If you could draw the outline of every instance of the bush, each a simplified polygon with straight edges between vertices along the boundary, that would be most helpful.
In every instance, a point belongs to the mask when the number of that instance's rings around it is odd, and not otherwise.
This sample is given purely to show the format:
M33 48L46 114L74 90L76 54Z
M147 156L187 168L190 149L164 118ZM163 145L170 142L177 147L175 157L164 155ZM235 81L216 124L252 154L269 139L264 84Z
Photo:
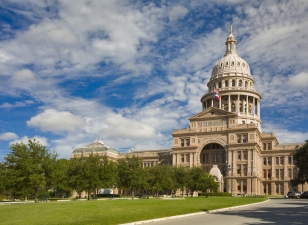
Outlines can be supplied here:
M119 194L97 194L97 197L100 198L111 198L116 197L114 198L119 198L122 196Z
M205 195L210 196L224 196L224 197L226 196L231 197L232 195L231 193L225 192L213 192L209 193L201 192L203 193L198 193L198 196L207 196Z

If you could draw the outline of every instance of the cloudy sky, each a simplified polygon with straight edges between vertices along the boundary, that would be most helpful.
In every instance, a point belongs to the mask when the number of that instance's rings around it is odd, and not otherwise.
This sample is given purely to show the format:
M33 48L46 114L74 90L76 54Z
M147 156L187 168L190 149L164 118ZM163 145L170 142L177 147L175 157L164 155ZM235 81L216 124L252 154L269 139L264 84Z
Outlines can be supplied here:
M136 149L148 149L171 148L171 130L188 127L187 118L201 111L200 97L207 91L207 86L213 66L224 55L225 47L224 43L228 35L228 27L234 22L233 33L238 42L237 53L249 63L253 77L256 83L255 87L262 95L261 106L262 132L275 132L281 143L302 142L308 138L308 13L308 1L274 1L246 1L234 0L230 1L188 0L161 1L73 0L0 0L0 162L10 150L9 145L17 141L25 141L29 138L35 138L50 149L56 150L61 157L68 158L74 149L90 143L100 138L109 146L124 152L131 148Z

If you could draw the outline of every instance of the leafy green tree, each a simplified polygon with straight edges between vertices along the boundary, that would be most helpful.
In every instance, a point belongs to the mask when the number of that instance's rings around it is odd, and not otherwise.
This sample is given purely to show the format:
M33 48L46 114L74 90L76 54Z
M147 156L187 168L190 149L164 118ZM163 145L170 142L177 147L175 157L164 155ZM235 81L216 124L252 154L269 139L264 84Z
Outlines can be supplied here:
M8 170L8 174L10 178L10 184L11 188L19 190L24 189L31 189L34 194L35 202L38 202L38 194L39 190L44 188L51 183L52 176L51 175L54 169L54 167L57 156L56 152L49 152L46 147L41 144L35 140L28 139L28 144L20 143L16 143L10 146L12 152L8 154L5 158L5 165Z
M106 188L116 187L117 185L117 176L118 178L117 164L113 161L109 159L105 154L101 159L101 165L99 173L100 173L101 187Z
M144 170L142 167L142 162L140 158L135 156L132 156L131 158L127 156L125 159L122 159L118 160L118 165L117 163L118 171L118 187L121 188L125 189L129 189L131 192L132 199L134 199L134 195L136 190L140 190L143 185L144 179L145 181L144 174Z
M191 196L193 196L193 192L199 190L199 184L202 177L205 173L201 167L193 167L188 170L188 175L187 186L190 190L191 192Z
M86 180L84 178L84 164L86 163L83 157L81 158L74 158L70 159L68 166L68 181L69 187L73 189L77 192L79 196L78 196L80 199L82 191L86 190L85 187Z
M157 165L153 167L152 166L149 170L150 178L150 187L151 185L156 193L156 197L158 197L158 192L161 191L166 190L172 190L174 186L173 173L173 168L170 166L161 165Z
M55 169L52 175L53 175L53 181L51 186L52 186L55 192L56 193L61 194L62 200L70 191L71 193L72 189L69 184L68 174L69 164L69 160L65 159L60 159L55 162Z
M203 175L202 175L200 179L197 184L198 190L205 192L206 196L207 197L208 197L208 193L213 191L217 191L217 189L219 186L219 185L215 180L214 176L211 175L207 173Z
M187 185L188 181L188 172L185 167L181 166L177 167L173 167L174 173L174 190L179 189L182 191L182 196L184 191L184 190Z
M306 140L306 143L301 147L297 149L293 157L294 162L295 160L295 165L296 165L298 169L298 173L297 177L291 180L292 187L293 186L295 186L299 184L303 184L306 182L308 182L308 140Z

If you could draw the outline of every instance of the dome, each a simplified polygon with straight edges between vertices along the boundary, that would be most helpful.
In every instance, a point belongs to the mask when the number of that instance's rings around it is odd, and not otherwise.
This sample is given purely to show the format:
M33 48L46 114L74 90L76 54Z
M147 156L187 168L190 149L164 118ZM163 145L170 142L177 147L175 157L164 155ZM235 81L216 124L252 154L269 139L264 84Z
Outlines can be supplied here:
M230 33L225 43L226 47L226 52L223 58L220 59L215 65L212 71L212 74L211 79L214 79L222 76L225 74L233 74L237 76L240 76L251 77L250 69L248 63L243 59L237 55L236 50L236 44L237 42L235 38L232 33L232 25L230 28Z
M250 69L248 63L243 59L236 54L228 54L219 60L215 65L212 71L212 79L217 77L225 73L236 73L237 75L250 76L251 76Z
M120 154L116 149L110 148L110 147L106 145L100 140L97 141L91 144L84 146L86 147L75 149L73 152L73 154L84 153L92 153L97 152L95 153L104 152L109 152L113 153Z

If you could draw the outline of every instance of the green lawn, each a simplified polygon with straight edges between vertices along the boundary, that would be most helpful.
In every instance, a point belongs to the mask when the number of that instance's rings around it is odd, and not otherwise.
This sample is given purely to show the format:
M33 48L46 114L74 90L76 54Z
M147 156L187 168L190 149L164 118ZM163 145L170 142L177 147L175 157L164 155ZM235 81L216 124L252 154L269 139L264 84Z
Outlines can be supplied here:
M168 200L160 199L147 199L125 200L109 200L57 202L22 204L0 205L0 224L47 225L74 225L81 224L88 225L101 224L105 225L110 224L117 224L143 220L190 213L199 212L227 207L252 203L267 200L264 198L252 198L230 197L211 197L207 198L203 197L189 197L184 199L172 199Z

